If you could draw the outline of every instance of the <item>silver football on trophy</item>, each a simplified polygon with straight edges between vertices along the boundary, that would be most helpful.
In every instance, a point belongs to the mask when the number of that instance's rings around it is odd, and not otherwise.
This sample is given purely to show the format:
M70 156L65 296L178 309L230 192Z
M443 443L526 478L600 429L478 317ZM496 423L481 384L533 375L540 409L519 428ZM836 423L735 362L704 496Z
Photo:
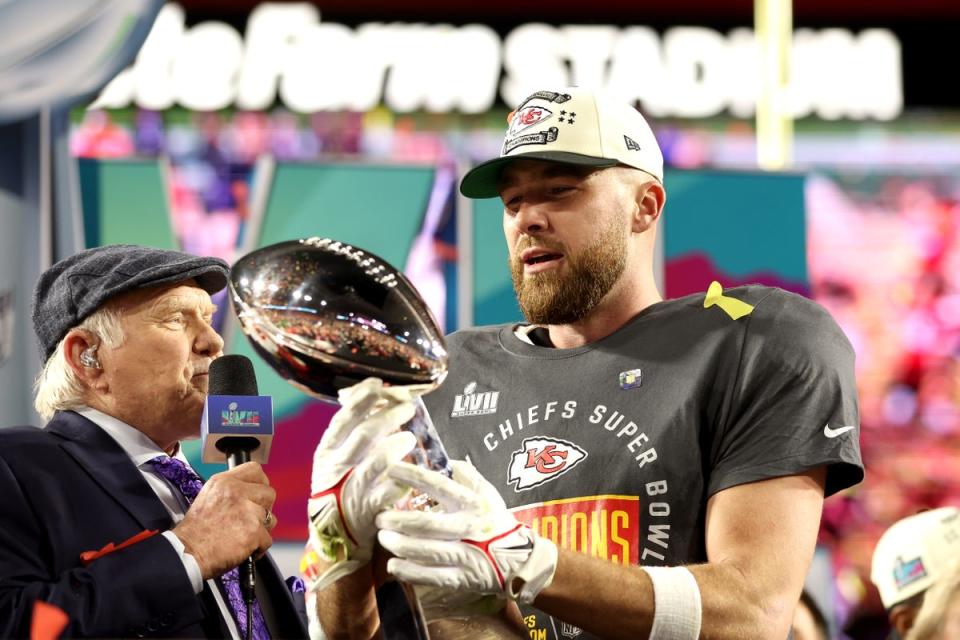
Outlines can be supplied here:
M258 353L283 377L311 395L327 401L336 401L338 390L375 376L392 385L409 385L426 391L439 385L447 372L447 354L442 336L428 308L407 278L380 257L345 243L325 238L310 238L269 245L240 258L230 271L230 292L242 329Z

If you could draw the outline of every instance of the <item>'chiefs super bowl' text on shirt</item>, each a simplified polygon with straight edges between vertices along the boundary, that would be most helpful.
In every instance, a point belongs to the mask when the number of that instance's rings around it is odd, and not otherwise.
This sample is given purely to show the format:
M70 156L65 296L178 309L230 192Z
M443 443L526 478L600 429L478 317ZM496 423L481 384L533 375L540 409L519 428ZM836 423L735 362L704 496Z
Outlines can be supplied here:
M680 565L706 561L704 533L706 503L712 495L732 486L828 466L827 496L862 480L863 474L858 442L859 426L852 347L832 318L816 303L772 287L746 286L707 295L699 294L653 304L609 337L579 348L557 349L529 344L515 335L516 326L506 325L461 331L449 336L450 373L441 387L423 399L451 458L468 458L497 489L516 516L562 547L621 564ZM588 638L589 633L527 607L523 612L532 638Z

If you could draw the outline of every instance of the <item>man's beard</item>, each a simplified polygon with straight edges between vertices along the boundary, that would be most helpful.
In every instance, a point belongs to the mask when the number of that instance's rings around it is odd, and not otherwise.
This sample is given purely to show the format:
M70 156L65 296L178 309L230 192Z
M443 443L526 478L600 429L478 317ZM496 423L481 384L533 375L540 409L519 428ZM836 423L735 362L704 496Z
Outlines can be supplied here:
M563 274L559 268L524 276L524 262L519 258L521 251L529 247L542 247L547 250L560 250L563 246L531 242L519 244L510 263L513 284L520 308L529 323L551 325L570 324L584 319L603 299L621 276L626 267L626 238L624 232L614 223L607 228L595 244L575 254L563 253L567 264Z

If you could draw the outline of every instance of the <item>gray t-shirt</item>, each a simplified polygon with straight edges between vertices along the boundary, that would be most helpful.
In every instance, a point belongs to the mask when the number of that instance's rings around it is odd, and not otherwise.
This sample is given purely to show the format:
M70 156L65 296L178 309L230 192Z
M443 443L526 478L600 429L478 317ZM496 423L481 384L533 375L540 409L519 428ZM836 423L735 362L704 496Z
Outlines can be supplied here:
M859 422L852 346L827 312L810 300L770 287L744 286L723 293L754 308L736 320L724 304L705 307L703 293L653 304L609 337L579 348L559 349L528 344L514 335L514 324L459 331L448 337L451 371L440 388L423 398L451 459L468 458L495 487L518 518L561 546L622 564L679 565L706 561L704 533L706 503L710 496L732 486L828 466L827 496L858 482L864 477L858 442ZM590 634L531 609L523 611L533 638L589 638Z

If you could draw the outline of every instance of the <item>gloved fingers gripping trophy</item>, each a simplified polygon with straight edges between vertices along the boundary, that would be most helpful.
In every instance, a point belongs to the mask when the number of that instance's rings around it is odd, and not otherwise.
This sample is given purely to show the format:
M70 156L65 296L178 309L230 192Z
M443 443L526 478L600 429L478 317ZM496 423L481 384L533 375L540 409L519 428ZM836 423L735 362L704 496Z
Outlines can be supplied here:
M395 556L386 563L389 575L414 585L427 614L492 614L509 599L530 603L552 580L557 564L557 546L515 519L494 487L467 461L452 461L453 477L404 461L416 445L416 437L398 429L415 414L414 399L406 389L387 387L373 377L341 392L342 409L336 414L315 453L310 502L310 544L315 561L308 575L313 589L321 589L370 562L376 541ZM438 507L427 510L409 510L401 500L411 489L430 496Z
M550 540L537 536L532 529L516 520L497 491L468 461L452 461L453 477L403 462L392 463L387 470L387 476L396 482L428 494L440 503L442 511L423 511L387 510L376 517L379 542L395 556L388 561L387 570L392 576L411 584L445 589L460 594L483 594L530 603L551 583L556 569L558 553L556 545Z
M343 576L353 572L371 560L376 539L376 515L400 500L410 490L385 474L388 467L406 457L418 443L413 433L398 430L415 415L414 397L406 387L386 387L379 379L369 378L339 392L341 408L335 415L315 451L308 508L310 527L305 571L313 589L322 589Z

